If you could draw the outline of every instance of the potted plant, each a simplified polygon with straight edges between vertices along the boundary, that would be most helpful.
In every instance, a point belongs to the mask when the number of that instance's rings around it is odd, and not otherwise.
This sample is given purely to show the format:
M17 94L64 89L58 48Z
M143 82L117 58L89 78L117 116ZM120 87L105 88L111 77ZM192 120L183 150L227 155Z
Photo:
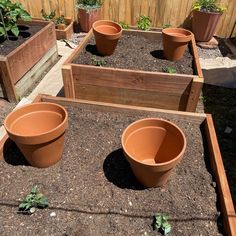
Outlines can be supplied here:
M23 154L28 162L33 166L41 168L48 167L58 162L61 158L63 152L65 133L65 131L68 125L68 116L67 112L64 107L54 103L34 103L32 104L26 105L12 111L6 118L4 122L4 125L9 136L16 144Z
M146 187L156 187L165 185L174 167L179 163L182 158L186 148L186 139L184 134L180 128L173 123L162 119L154 118L145 118L132 123L125 129L122 135L122 145L125 156L127 160L130 164L133 172L137 179Z
M104 1L105 0L77 0L78 15L81 29L82 31L87 32L91 29L94 22L101 19L101 7Z
M210 40L213 36L215 34L218 23L221 17L221 16L226 9L219 5L219 3L215 0L197 0L193 5L192 26L192 30L197 41L206 42Z
M97 51L102 55L106 56L107 55L112 55L117 45L118 41L122 34L122 27L117 23L113 21L105 20L101 20L94 22L92 26L93 27L93 31L95 38Z

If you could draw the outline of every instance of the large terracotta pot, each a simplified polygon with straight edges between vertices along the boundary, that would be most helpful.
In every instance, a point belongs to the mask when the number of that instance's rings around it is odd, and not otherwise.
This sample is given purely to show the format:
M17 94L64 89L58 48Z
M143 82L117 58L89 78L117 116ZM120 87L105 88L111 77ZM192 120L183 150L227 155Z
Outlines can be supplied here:
M163 44L164 55L167 60L174 61L181 59L183 56L187 46L189 42L192 38L192 33L189 31L185 29L181 28L166 28L162 30Z
M95 38L96 43L96 47L98 51L101 55L112 55L116 48L118 41L122 34L122 27L117 23L112 21L106 20L101 20L95 22L92 27L93 27L93 31Z
M17 145L27 160L32 166L41 168L50 166L54 164L60 160L63 152L64 142L64 138L65 130L68 125L68 115L66 110L62 106L52 103L34 103L32 104L23 106L17 109L12 111L6 118L4 122L5 127L7 132L9 136Z
M196 41L206 42L210 40L212 38L216 31L218 23L221 17L222 13L204 12L195 10L194 12L193 10L192 25L192 30L194 34Z
M133 172L137 179L146 187L155 187L165 185L174 167L179 163L183 156L186 146L186 139L184 134L178 126L168 121L156 118L148 118L146 119L139 120L129 125L124 131L122 135L122 145L124 153L131 166Z
M81 30L84 32L89 32L92 27L93 23L96 21L101 19L101 8L97 8L93 9L88 9L90 10L82 9L78 9L78 14Z

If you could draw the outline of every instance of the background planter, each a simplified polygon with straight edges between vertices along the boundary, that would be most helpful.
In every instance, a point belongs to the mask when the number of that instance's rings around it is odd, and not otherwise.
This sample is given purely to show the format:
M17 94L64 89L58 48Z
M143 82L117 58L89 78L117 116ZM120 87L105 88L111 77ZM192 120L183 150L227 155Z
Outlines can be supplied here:
M204 12L195 10L194 12L193 10L192 25L192 30L194 34L196 41L206 42L210 40L214 35L216 31L219 21L222 15L222 13Z
M87 32L89 32L92 27L93 23L96 21L101 19L101 8L97 8L95 9L88 9L90 10L82 9L78 9L78 14L80 26L82 31Z
M6 56L0 56L0 97L6 97L10 101L17 101L27 90L57 58L57 49L55 29L54 23L40 20L34 20L31 22L26 22L25 25L41 25L46 26Z
M41 168L50 166L58 162L61 158L63 150L64 144L64 136L67 125L68 116L66 110L61 106L51 103L35 103L28 105L26 105L13 111L7 116L5 120L4 125L10 138L15 142L27 160L32 166Z
M124 131L122 135L122 146L126 157L130 164L134 174L143 185L147 187L156 187L165 185L172 171L182 158L186 147L186 139L181 129L174 124L168 121L156 118L148 118L146 119L139 120L129 125Z
M69 39L70 39L73 33L73 22L69 21L71 22L68 24L64 30L58 29L56 29L56 36L57 40L64 39L68 40Z
M191 40L192 36L192 34L190 31L180 28L167 28L162 30L163 42L164 54L165 58L171 61L175 61L181 59L183 56L188 44Z
M98 51L101 55L112 55L116 48L118 41L122 34L122 29L120 25L112 21L102 20L95 22L92 27L96 42L96 47Z
M190 49L193 56L193 64L196 74L197 75L167 74L169 73L141 71L124 69L101 67L72 63L75 58L79 56L81 52L88 42L93 36L93 32L91 31L64 64L62 69L64 86L65 96L69 98L76 98L88 100L105 102L130 105L143 106L186 111L195 111L197 105L203 82L203 77L200 65L194 38L190 41ZM159 32L154 32L130 30L123 30L121 34L133 35L137 35L152 39L162 38L162 34Z

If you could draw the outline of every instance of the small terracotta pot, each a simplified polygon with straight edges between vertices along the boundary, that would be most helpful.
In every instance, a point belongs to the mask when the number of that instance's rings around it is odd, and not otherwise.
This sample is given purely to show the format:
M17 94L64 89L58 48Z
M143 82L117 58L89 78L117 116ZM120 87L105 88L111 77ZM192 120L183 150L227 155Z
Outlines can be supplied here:
M101 19L101 8L97 8L93 9L88 9L90 10L82 9L78 9L78 16L80 24L80 27L83 32L89 32L92 27L93 23Z
M65 24L57 24L56 27L58 30L65 30L66 26Z
M193 10L192 25L192 30L194 34L196 41L206 42L210 40L214 35L216 31L218 23L221 17L222 13L204 12L195 10L194 12Z
M189 41L192 39L192 32L189 31L182 28L166 28L162 30L163 43L164 55L167 60L174 61L181 59L183 56Z
M122 27L118 24L116 22L105 20L101 20L95 22L92 27L93 27L93 31L95 38L96 43L96 47L98 51L101 55L112 55L116 48L118 41L122 34Z
M4 122L4 125L9 136L17 145L27 160L32 166L41 168L50 166L58 162L61 158L63 152L64 142L64 138L65 130L68 125L68 115L66 110L62 106L52 103L45 103L35 103L28 105L23 106L18 109L12 111L6 118Z
M122 145L125 156L131 166L133 172L137 179L146 187L156 187L165 185L174 167L179 163L183 156L186 146L186 139L184 134L178 126L168 121L156 118L148 118L146 119L139 120L129 125L124 131L122 135Z

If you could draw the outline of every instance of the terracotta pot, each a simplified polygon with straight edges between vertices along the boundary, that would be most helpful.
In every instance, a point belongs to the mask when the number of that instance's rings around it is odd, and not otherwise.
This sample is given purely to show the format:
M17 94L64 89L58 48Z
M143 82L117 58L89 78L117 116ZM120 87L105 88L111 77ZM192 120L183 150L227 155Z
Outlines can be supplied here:
M96 8L94 9L88 9L90 10L82 9L78 9L78 16L80 24L81 30L84 32L89 32L92 27L93 23L96 21L101 19L101 8Z
M164 55L167 60L174 61L181 59L183 56L189 41L192 39L192 33L189 31L182 28L166 28L162 30L163 43Z
M214 35L216 31L218 23L221 17L222 13L204 12L195 10L194 12L193 10L192 25L192 30L194 34L196 41L206 42L210 40Z
M66 26L65 24L57 24L56 27L58 30L65 30Z
M62 106L52 103L34 103L32 104L23 106L18 109L12 111L6 118L4 122L5 127L7 132L9 136L17 145L27 160L32 166L41 168L50 166L58 162L61 158L63 152L64 142L64 138L65 130L68 125L68 115L66 110Z
M95 22L92 27L93 27L93 31L95 38L96 43L96 47L98 51L101 55L112 55L114 52L116 48L118 41L122 34L122 27L117 23L112 21L106 20L101 20Z
M183 156L186 146L186 139L184 134L178 126L168 121L156 118L148 118L146 119L139 120L129 125L124 131L122 135L122 145L124 153L131 166L133 172L137 179L146 187L155 187L165 185L174 167L179 163Z

